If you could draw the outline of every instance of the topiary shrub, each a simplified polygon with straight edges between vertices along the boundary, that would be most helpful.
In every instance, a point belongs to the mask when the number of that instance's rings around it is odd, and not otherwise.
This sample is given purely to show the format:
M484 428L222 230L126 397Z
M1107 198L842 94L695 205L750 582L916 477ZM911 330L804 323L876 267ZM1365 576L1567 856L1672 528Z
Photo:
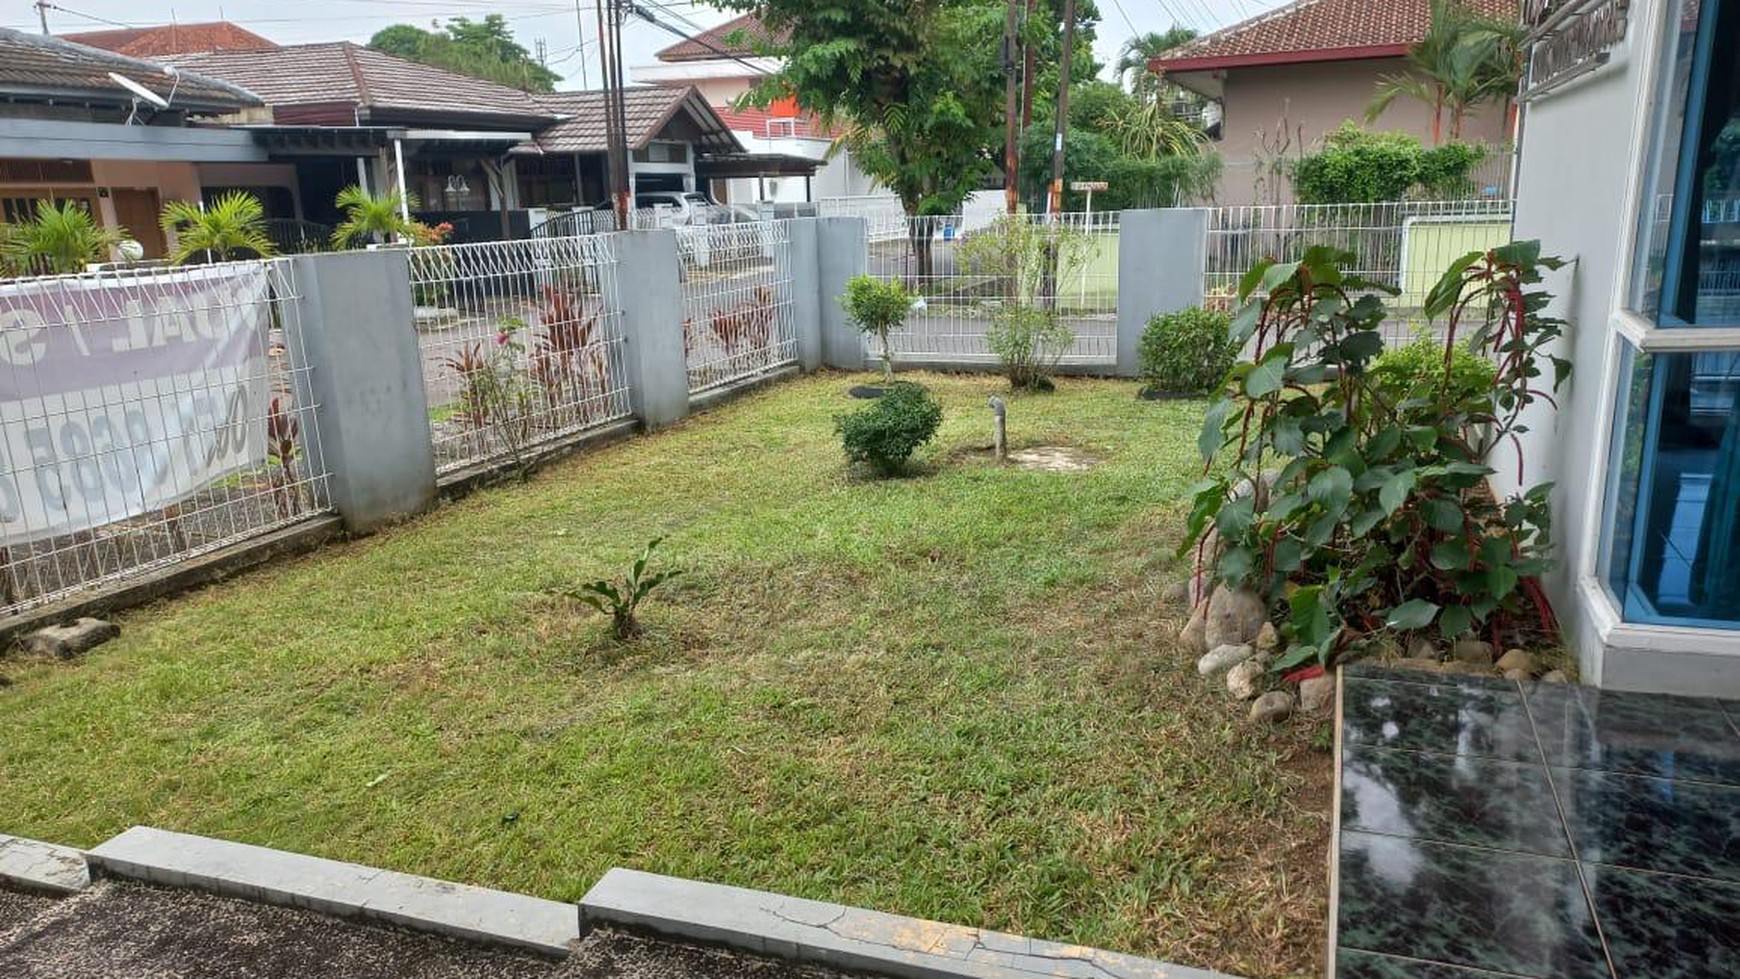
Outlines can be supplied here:
M1216 390L1235 360L1237 351L1228 338L1230 317L1227 313L1192 307L1175 313L1152 317L1139 342L1140 371L1146 384L1144 394L1205 394Z
M849 279L841 302L847 314L863 332L876 338L880 347L885 379L892 379L893 373L889 334L900 328L912 307L915 298L898 279L884 280L868 275L859 275Z
M885 394L873 404L855 413L836 416L835 425L849 462L867 464L881 474L890 475L902 471L915 450L933 439L942 421L942 409L925 388L916 384L900 383L891 386Z

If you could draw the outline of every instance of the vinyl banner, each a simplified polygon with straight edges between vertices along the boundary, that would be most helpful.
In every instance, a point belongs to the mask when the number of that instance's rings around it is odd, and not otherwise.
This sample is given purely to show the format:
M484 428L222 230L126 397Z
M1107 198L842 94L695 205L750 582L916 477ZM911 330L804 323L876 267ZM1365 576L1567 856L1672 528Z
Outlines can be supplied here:
M266 452L266 355L270 313L269 273L263 264L235 264L137 276L76 277L0 283L0 530L9 544L96 528L167 507L232 474L264 464Z

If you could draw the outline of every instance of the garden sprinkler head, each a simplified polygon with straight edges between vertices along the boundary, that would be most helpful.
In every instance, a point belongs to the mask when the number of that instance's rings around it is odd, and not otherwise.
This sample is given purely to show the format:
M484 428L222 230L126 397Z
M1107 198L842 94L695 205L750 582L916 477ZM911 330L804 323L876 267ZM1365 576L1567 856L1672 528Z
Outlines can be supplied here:
M992 410L994 418L994 451L995 459L1000 463L1005 461L1007 456L1006 431L1006 406L1004 401L1000 396L993 395L988 398L988 405Z

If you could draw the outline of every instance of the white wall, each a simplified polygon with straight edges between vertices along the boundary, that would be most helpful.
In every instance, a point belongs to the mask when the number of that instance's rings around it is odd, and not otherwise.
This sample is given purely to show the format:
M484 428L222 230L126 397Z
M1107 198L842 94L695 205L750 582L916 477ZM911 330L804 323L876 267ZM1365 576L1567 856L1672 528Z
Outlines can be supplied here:
M1598 546L1605 479L1603 469L1612 412L1609 401L1613 314L1623 300L1622 285L1628 270L1641 127L1648 125L1642 92L1660 34L1662 0L1634 0L1628 40L1613 50L1609 66L1528 106L1524 116L1514 237L1541 240L1545 252L1576 261L1550 284L1558 299L1556 313L1570 321L1569 336L1559 353L1573 361L1573 376L1556 412L1542 404L1529 420L1532 430L1522 437L1522 487L1555 481L1554 510L1559 569L1545 582L1587 682L1602 682L1602 615L1597 596L1586 587ZM1494 461L1501 493L1516 491L1517 460L1512 452L1500 452Z

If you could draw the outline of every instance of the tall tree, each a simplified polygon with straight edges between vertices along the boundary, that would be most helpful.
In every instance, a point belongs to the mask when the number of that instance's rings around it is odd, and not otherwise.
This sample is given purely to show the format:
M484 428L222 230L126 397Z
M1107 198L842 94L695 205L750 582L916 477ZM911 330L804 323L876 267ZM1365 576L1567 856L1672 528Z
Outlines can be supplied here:
M1432 107L1432 139L1434 146L1443 143L1446 113L1449 117L1451 139L1460 139L1468 112L1482 105L1507 102L1515 92L1522 71L1521 26L1479 14L1463 0L1430 0L1431 24L1422 40L1410 48L1406 73L1381 77L1365 118L1372 123L1398 98L1409 96Z
M1147 67L1151 60L1197 37L1199 33L1191 28L1175 26L1164 32L1149 31L1129 38L1122 47L1115 69L1131 94L1145 101L1155 100L1161 88L1160 78Z
M407 24L394 24L376 33L369 42L369 47L414 61L528 91L551 92L560 76L536 61L527 50L517 42L502 15L490 14L476 21L463 17L450 18L441 29L428 30Z

